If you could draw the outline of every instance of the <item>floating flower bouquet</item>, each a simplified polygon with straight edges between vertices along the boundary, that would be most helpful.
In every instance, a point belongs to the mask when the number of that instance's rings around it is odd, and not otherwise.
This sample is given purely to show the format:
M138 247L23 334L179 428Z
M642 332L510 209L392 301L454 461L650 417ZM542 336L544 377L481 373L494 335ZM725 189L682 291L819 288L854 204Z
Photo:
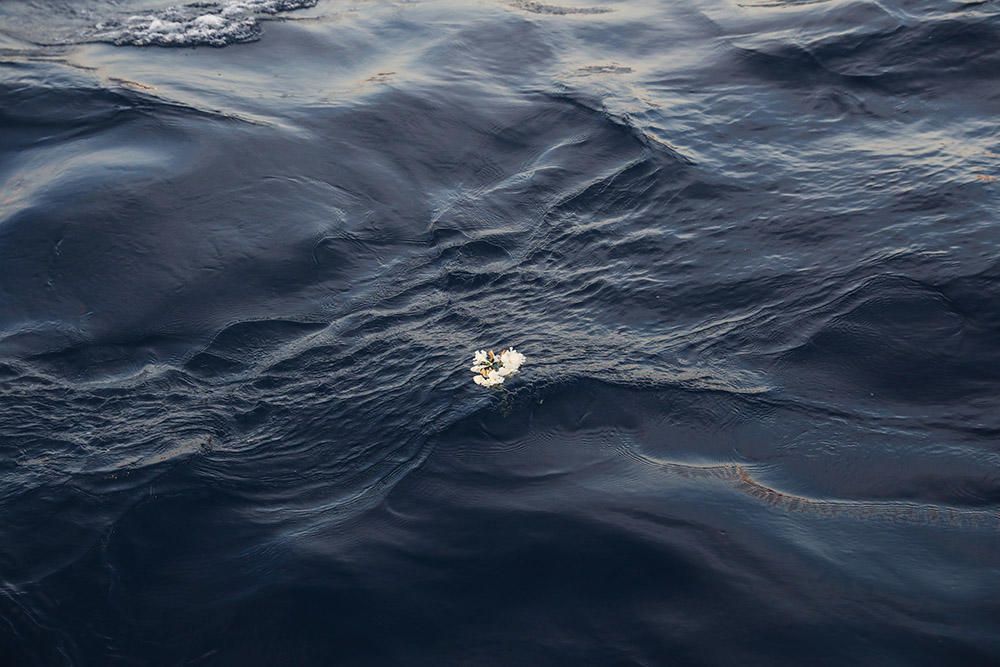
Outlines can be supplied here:
M499 354L495 354L493 350L480 350L475 352L473 365L469 370L476 374L473 379L476 384L486 387L491 387L503 384L505 379L517 373L526 359L524 355L510 347Z

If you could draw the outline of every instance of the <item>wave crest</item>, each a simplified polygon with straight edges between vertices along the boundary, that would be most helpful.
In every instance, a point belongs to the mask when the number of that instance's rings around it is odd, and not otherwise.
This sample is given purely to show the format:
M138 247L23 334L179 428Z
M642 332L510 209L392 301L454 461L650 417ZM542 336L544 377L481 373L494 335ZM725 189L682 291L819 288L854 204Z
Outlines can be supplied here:
M260 22L262 17L315 6L317 0L230 0L225 2L207 3L199 2L107 21L97 25L93 38L98 41L105 41L121 46L209 46L220 47L259 39L261 31Z

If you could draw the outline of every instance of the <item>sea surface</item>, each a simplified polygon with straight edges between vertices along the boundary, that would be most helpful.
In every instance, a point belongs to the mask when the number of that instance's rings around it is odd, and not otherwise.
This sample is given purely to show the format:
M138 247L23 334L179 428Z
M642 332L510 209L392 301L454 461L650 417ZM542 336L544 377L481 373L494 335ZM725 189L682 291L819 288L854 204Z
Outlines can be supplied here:
M557 666L776 665L971 666L1000 664L1000 3L996 0L225 0L187 4L159 0L1 0L0 5L0 666ZM469 370L474 350L514 346L528 357L522 371L497 390L476 386Z

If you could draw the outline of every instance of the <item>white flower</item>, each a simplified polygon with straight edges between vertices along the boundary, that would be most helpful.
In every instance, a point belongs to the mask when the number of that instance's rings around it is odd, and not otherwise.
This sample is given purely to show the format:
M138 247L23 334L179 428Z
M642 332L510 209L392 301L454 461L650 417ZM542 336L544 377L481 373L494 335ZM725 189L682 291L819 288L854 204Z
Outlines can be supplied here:
M474 362L469 370L476 374L473 379L476 384L486 387L490 387L502 384L506 378L516 374L527 358L523 355L510 347L497 355L493 351L479 350L474 353Z
M511 347L501 353L500 358L504 369L509 369L509 374L516 373L525 360L526 358L524 354L518 352Z
M505 378L496 370L490 369L485 376L481 374L475 376L473 381L482 386L489 387L501 384L503 383Z

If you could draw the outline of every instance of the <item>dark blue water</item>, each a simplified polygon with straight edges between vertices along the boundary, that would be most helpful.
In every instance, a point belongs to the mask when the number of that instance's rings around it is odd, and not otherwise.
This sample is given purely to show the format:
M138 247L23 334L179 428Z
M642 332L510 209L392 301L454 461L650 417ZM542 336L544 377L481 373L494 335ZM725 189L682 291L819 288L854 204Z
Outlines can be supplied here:
M244 0L185 6L157 0L4 0L0 6L0 665L42 665L1000 665L1000 3L921 0L782 2L599 0L506 1ZM475 349L512 345L529 359L500 392L476 386L468 369Z

